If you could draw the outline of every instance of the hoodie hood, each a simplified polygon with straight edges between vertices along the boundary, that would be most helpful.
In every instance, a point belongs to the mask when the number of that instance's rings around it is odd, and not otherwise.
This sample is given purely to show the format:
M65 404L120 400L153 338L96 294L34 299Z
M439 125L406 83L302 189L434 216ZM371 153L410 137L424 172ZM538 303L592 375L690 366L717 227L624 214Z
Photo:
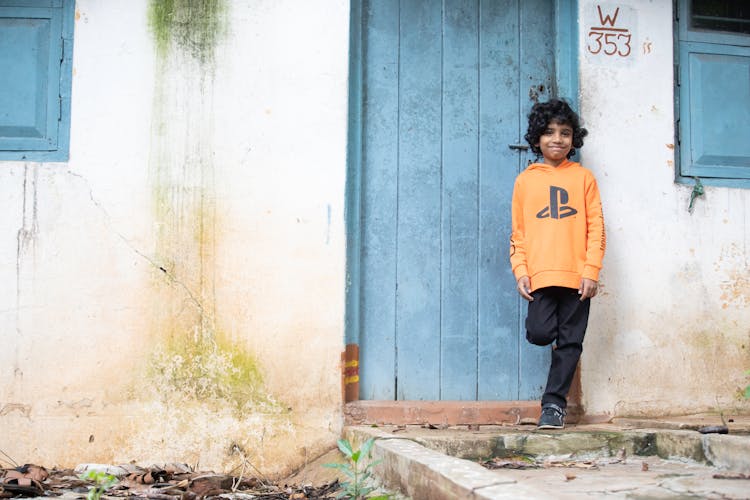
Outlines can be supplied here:
M556 167L549 165L545 163L533 163L528 166L526 170L530 170L549 171L551 172L563 169L572 168L581 165L578 163L567 159L562 162Z

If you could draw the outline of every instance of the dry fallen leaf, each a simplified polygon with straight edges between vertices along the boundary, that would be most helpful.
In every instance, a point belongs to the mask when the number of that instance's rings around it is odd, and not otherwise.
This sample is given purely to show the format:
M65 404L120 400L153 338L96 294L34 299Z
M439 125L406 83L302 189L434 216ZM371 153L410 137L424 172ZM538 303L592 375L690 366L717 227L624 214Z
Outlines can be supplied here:
M539 468L540 466L535 460L530 457L522 455L511 455L513 456L501 457L495 457L489 460L483 462L480 464L489 469L497 469L501 468L506 469L522 469Z
M573 474L569 473L566 473L565 476L566 481L570 481L576 478L577 476Z
M725 473L718 473L711 476L716 479L737 479L746 480L750 479L750 474L729 472Z
M544 464L545 467L561 467L568 468L591 469L598 469L598 465L592 461L587 460L583 461L578 461L568 460L566 461L546 461Z
M649 464L646 462L642 462L642 465L641 470L644 471L648 471L649 469Z
M38 497L44 495L44 486L38 481L29 477L10 477L7 476L1 479L3 494L5 497L9 492L14 497L22 496L27 497Z
M14 469L8 470L5 477L8 478L26 478L35 480L41 482L45 481L49 476L48 471L43 467L31 464L25 464Z

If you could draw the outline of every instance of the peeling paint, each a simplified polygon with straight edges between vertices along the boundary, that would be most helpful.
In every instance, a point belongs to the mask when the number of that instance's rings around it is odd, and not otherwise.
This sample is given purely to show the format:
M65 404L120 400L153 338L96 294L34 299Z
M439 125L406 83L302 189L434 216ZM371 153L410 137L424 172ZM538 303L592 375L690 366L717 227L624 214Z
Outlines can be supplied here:
M23 332L21 328L21 311L27 306L24 295L31 295L33 291L23 288L33 283L36 252L36 245L39 233L38 212L38 167L25 165L22 184L22 190L23 196L20 227L17 232L16 261L16 334L19 339L23 337ZM16 342L13 361L14 365L13 369L16 380L22 380L23 372L20 366L20 342Z
M90 408L94 405L94 400L90 398L85 398L75 401L58 401L58 406L70 409L77 410L86 408Z
M723 281L720 285L722 292L720 298L722 301L722 308L726 309L727 307L732 306L744 307L750 304L750 277L747 273L747 269L743 269L739 270L735 269L728 272L728 279Z
M37 192L38 168L31 167L32 173L29 172L30 168L28 165L24 167L24 175L22 187L23 195L23 199L21 219L21 226L18 231L17 236L17 273L20 280L22 262L25 257L33 257L35 252L35 243L39 233L38 226L38 203Z
M31 405L18 403L8 403L0 406L0 416L4 416L9 415L13 413L19 413L26 418L30 418L32 409Z
M721 291L720 299L722 308L726 309L729 307L743 307L750 306L750 276L748 273L748 267L745 250L736 243L732 243L723 247L719 257L714 266L715 270L724 274L724 279L720 282L719 287Z

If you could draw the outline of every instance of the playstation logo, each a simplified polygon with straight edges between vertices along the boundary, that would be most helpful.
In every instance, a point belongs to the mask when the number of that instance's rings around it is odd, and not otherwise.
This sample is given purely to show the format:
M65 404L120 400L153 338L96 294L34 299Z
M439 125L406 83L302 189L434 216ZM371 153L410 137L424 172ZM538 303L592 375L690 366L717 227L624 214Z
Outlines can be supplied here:
M545 218L560 219L574 215L578 212L575 208L565 205L569 200L569 195L565 189L555 186L550 186L550 200L549 204L536 214L536 217L541 219Z

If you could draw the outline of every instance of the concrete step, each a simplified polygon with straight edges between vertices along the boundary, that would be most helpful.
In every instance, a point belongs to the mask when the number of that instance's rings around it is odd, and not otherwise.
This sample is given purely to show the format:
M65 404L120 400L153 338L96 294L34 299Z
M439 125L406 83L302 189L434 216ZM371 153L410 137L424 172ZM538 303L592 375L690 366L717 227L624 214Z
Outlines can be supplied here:
M371 437L376 438L372 456L383 460L374 470L387 487L396 489L415 500L537 498L577 498L586 491L617 499L622 492L656 498L671 498L677 493L708 498L718 495L728 498L748 498L750 494L750 479L725 479L721 477L750 477L750 436L706 434L686 430L625 428L620 425L572 426L563 431L538 431L527 426L481 426L478 431L462 428L432 429L419 426L381 427L350 426L343 435L356 447ZM493 457L514 455L534 457L540 461L547 460L548 465L528 470L489 470L478 463Z

